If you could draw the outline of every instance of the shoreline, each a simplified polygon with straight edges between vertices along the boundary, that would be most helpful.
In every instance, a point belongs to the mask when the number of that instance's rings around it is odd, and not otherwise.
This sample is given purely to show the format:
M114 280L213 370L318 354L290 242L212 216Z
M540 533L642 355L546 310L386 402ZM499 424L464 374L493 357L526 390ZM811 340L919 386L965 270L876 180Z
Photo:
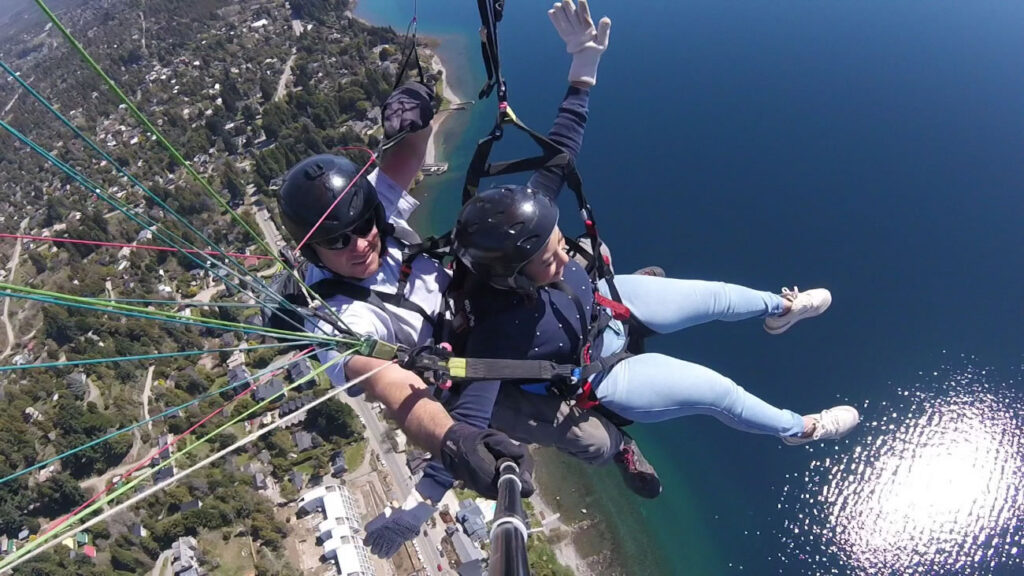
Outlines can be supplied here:
M428 164L439 163L443 157L438 154L439 144L439 139L444 123L448 120L453 110L444 110L437 113L432 133L427 146L424 162ZM442 77L442 97L450 105L465 100L455 93L449 81L449 71L439 54L431 49L431 67L435 70L441 71Z
M588 567L587 562L572 543L574 529L562 521L560 514L556 513L544 498L543 490L535 479L535 493L529 498L540 520L545 534L549 534L553 531L565 531L565 536L557 542L551 542L551 546L559 563L569 568L577 576L594 576L594 572Z

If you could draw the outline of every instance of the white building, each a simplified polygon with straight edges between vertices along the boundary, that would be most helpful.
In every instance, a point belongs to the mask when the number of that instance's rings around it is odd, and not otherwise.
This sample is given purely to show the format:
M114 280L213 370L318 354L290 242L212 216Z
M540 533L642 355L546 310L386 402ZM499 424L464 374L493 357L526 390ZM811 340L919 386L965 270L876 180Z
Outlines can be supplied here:
M324 557L336 564L337 573L347 576L374 576L375 573L366 548L362 544L363 533L359 514L351 494L346 487L339 485L325 485L308 491L300 497L298 504L299 509L312 513L318 512L323 515L323 521L317 525L317 537L324 549Z

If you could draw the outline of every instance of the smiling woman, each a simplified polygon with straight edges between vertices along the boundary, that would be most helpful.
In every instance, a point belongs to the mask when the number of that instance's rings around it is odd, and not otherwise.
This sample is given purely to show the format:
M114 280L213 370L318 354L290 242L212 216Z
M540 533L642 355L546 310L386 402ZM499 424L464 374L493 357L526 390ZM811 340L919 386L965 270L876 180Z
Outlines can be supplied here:
M854 574L937 574L980 575L1021 568L1018 552L1023 542L1019 523L1024 514L1024 435L1021 418L1024 399L1010 389L985 383L985 371L970 369L962 373L947 375L944 394L904 391L908 405L885 407L886 416L872 426L878 435L847 456L815 462L805 477L810 489L786 490L803 497L796 507L804 521L790 524L790 561L814 558L815 562L826 560L815 549L836 553Z

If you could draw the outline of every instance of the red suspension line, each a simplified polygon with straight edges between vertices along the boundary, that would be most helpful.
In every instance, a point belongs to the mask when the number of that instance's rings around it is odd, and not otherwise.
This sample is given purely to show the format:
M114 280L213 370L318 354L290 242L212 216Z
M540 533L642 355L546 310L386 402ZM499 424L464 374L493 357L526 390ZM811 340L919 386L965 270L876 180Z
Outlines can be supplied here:
M10 234L0 233L0 238L57 242L92 245L106 247L127 248L171 252L175 252L179 251L188 253L215 256L221 255L221 253L216 251L205 251L190 249L181 249L163 246L93 241L78 239L34 236L30 235ZM229 253L224 253L225 255L236 258L244 259L248 258L261 259L268 259L272 258L271 256L251 254Z

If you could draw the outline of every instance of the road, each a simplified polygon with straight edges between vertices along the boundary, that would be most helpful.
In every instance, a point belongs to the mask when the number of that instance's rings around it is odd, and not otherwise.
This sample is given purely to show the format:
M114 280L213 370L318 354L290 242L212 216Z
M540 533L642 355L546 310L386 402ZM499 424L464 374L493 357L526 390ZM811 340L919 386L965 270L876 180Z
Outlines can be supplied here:
M278 101L283 97L290 79L292 67L296 58L295 49L293 48L292 54L287 61L283 72L278 84L273 100Z
M265 240L272 250L276 250L285 245L285 243L279 230L266 210L262 208L256 210L254 214L258 224L262 232Z
M4 351L0 356L1 359L9 355L12 349L14 342L14 332L8 316L11 297L4 298L2 320L5 328L6 338L6 346ZM14 283L16 270L18 265L22 244L22 239L16 240L16 246L8 264L8 269L9 273L8 278L9 283ZM26 217L21 223L18 234L23 234L30 219Z
M156 561L152 570L149 576L163 576L166 574L172 574L171 570L166 570L165 564L169 566L173 560L172 551L168 550L164 550L160 555Z
M411 494L414 486L411 477L408 472L404 455L394 453L384 439L384 426L370 407L368 403L360 399L353 399L342 393L340 398L351 406L366 424L366 435L370 449L380 454L387 467L389 475L393 482L396 499L401 503ZM427 538L420 535L415 540L423 557L424 562L429 574L439 574L450 573L447 562L439 557L436 547L440 540L440 536ZM441 572L437 572L437 567L440 563L445 569Z
M10 102L6 105L2 112L0 112L0 116L6 115L9 110L15 103L21 95L21 91L18 91L14 96Z
M150 417L148 404L151 390L152 380L155 368L155 366L150 366L148 370L141 401L142 405L142 411L143 421L149 420ZM152 422L147 422L148 431L152 432Z
M209 302L213 296L224 290L224 286L221 284L217 284L213 286L202 291L197 294L194 300L200 302Z

